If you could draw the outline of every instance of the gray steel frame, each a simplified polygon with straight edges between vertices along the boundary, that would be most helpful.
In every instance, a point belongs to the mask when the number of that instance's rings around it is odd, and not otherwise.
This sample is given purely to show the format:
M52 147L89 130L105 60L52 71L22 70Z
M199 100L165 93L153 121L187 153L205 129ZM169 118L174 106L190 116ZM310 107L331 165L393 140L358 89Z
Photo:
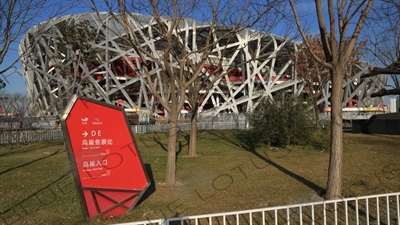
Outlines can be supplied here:
M125 100L122 105L127 108L136 108L145 107L151 110L157 109L157 101L149 91L145 77L140 73L141 65L135 65L138 55L135 50L121 43L120 38L105 28L102 24L114 25L115 29L120 29L109 15L104 12L99 19L94 12L67 16L44 22L30 29L23 38L19 47L23 71L29 97L34 100L33 105L38 106L43 114L61 114L72 93L113 104L119 99ZM272 99L275 92L283 90L298 95L306 92L304 82L297 78L292 61L288 58L286 53L296 49L296 41L252 30L244 30L224 44L217 45L208 61L209 65L218 63L226 74L213 85L200 106L200 114L207 115L214 115L225 112L236 113L248 112L255 108L262 97L268 97ZM55 25L63 21L70 22L88 20L96 29L102 40L92 45L104 51L104 55L98 54L97 60L98 64L95 68L89 68L83 61L78 65L74 62L66 62L67 58L64 54L57 51L57 39L61 34ZM349 100L357 95L359 107L378 107L382 102L382 98L370 98L370 94L386 86L386 76L382 75L363 79L359 79L361 75L367 73L370 66L368 63L362 63L358 66L359 72L350 78L345 78L343 89L343 108ZM144 44L160 59L164 57L159 50L157 44L157 37L154 36L153 27L155 23L152 17L135 14L131 18L132 26L138 31L150 38L143 38ZM182 24L182 30L185 40L191 40L191 46L196 46L199 40L194 38L194 34L209 30L209 26L187 18ZM81 72L80 79L76 80L64 76L53 66L60 61L79 68ZM163 86L161 70L154 66L151 70L153 80L164 99L168 99L169 94L167 88ZM323 107L329 107L330 82L325 85L318 103ZM116 70L114 64L119 60L124 62L124 68L133 68L137 72L136 76L130 76L126 73L122 74ZM242 69L242 79L233 81L228 78L228 69L237 65ZM215 75L204 70L205 75L210 78ZM168 25L169 21L165 18L164 22Z

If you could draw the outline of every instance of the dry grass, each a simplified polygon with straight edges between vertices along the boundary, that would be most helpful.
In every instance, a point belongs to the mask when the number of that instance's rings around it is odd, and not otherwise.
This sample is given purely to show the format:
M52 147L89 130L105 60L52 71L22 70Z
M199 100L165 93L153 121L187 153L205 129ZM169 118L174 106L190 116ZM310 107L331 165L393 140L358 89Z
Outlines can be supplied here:
M199 133L198 144L198 157L192 158L187 157L187 134L183 133L179 136L178 146L177 175L179 184L174 187L163 186L167 141L166 133L137 134L135 137L145 164L153 181L153 185L149 189L147 195L128 215L116 218L96 219L88 222L83 219L81 209L70 170L67 153L62 141L49 141L30 143L26 146L15 146L9 145L0 147L0 195L2 200L0 207L0 224L104 224L151 219L256 208L322 200L319 194L323 193L326 181L329 152L310 146L294 146L283 149L264 147L255 148L250 143L243 142L244 134L227 131L208 131ZM344 183L343 196L356 196L400 191L400 148L400 137L394 136L351 134L346 132L344 140Z

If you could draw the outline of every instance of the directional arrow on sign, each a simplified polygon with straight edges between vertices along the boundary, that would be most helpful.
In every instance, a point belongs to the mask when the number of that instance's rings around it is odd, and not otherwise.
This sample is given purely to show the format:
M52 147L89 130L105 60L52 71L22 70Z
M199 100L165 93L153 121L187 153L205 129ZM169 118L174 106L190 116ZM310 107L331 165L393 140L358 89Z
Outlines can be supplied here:
M85 97L80 97L74 96L70 102L61 121L66 141L69 156L72 168L76 171L75 181L83 208L82 208L85 218L117 216L129 213L143 195L150 184L146 169L143 163L131 129L128 122L124 109L116 106ZM87 140L86 137L92 137Z

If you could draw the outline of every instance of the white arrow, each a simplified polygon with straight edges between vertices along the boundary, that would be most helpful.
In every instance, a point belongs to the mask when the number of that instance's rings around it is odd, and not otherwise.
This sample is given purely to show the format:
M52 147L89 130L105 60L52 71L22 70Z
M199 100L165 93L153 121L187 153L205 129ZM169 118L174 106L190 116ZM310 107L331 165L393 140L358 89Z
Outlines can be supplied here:
M85 138L88 134L85 130L82 134Z

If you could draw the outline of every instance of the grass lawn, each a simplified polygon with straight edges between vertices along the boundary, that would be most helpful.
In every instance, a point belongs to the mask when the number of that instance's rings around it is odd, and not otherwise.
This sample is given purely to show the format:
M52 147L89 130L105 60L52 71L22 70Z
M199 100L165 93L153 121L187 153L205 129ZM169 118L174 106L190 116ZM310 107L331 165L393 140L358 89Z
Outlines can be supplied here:
M309 146L293 146L282 149L265 147L253 149L242 142L243 133L231 131L204 131L199 133L198 142L198 157L192 158L187 157L187 133L180 133L178 144L177 173L178 184L174 187L167 187L163 184L166 161L167 133L134 134L148 172L153 182L145 196L129 215L113 218L84 220L76 191L66 150L62 140L33 142L23 146L0 145L0 224L105 224L152 219L257 208L323 200L319 195L323 193L326 183L329 152ZM344 133L344 162L343 195L348 197L400 191L400 136L371 135Z

